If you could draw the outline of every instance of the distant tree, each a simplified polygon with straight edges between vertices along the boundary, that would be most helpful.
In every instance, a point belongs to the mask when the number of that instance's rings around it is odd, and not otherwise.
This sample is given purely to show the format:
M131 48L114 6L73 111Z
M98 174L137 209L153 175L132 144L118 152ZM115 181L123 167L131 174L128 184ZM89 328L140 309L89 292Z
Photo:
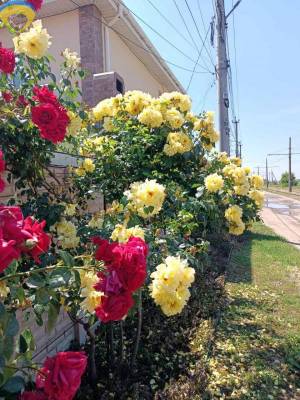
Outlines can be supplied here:
M286 186L288 186L289 180L289 174L288 172L284 172L281 177L280 182L281 185L285 187ZM296 186L297 185L297 181L295 176L294 173L291 174L292 186Z

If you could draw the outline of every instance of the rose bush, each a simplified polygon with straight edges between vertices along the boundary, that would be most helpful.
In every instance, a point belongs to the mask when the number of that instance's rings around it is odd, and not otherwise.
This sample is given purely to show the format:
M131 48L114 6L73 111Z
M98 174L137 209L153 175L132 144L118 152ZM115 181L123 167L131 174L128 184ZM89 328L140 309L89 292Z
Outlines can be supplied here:
M96 335L93 328L98 321L107 327L107 336L113 320L122 326L124 318L138 318L137 335L131 362L134 366L141 338L142 298L151 299L167 317L179 314L188 303L195 275L202 274L210 243L230 240L230 234L239 235L256 219L263 200L261 179L240 165L240 161L213 150L218 138L211 112L196 116L191 113L191 101L187 95L174 92L155 98L139 91L132 91L101 102L91 110L82 103L78 81L86 75L80 68L80 57L67 48L63 53L64 59L59 76L53 75L48 50L51 45L50 37L40 21L35 21L29 29L14 37L15 52L0 47L0 193L9 185L14 185L16 194L0 207L0 329L3 334L0 338L0 397L27 399L74 399L87 364L89 380L95 384L97 376L95 353ZM52 330L63 307L73 322L83 325L89 340L89 363L82 352L60 353L46 360L42 369L31 361L36 344L29 328L20 333L16 311L21 310L23 316L33 315L37 324ZM66 152L75 156L79 165L66 169L63 180L50 165L56 152ZM88 204L99 194L104 195L104 208L92 213ZM32 1L33 8L39 9L42 1Z

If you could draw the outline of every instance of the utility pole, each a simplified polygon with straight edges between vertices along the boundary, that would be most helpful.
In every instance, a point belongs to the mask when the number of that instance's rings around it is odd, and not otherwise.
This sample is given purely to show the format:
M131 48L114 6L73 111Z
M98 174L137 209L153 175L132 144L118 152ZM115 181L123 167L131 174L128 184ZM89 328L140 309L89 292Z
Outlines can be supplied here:
M236 157L239 157L239 140L238 125L240 121L236 119L236 116L235 118L232 122L235 126L235 153Z
M289 137L289 182L288 180L289 188L289 192L292 192L292 152L291 137Z
M221 152L225 152L230 155L230 133L228 109L229 107L228 84L228 63L226 45L226 32L227 26L224 0L216 0L217 20L217 66L216 70L218 83L218 99L219 119L220 141L220 148Z
M269 186L269 178L268 163L268 159L266 156L266 185L268 189Z
M292 192L292 155L300 155L300 153L292 153L292 141L290 136L289 138L289 152L287 153L276 153L268 154L268 156L288 156L289 161L288 170L288 182L289 192Z

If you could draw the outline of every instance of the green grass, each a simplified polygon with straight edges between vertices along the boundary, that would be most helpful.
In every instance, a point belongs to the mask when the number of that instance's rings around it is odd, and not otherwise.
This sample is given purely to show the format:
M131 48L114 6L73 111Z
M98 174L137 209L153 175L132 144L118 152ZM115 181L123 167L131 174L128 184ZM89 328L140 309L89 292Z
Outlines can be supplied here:
M300 399L300 383L299 379L300 369L300 252L287 243L262 224L255 224L253 230L234 252L231 264L228 270L226 287L229 299L220 323L216 331L212 354L208 364L210 378L204 399L247 399L251 400L294 399Z

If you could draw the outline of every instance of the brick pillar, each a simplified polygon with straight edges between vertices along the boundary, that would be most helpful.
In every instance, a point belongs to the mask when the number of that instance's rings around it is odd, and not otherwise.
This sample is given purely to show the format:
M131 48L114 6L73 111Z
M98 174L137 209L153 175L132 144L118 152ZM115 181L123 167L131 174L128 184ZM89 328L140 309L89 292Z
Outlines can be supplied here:
M89 76L83 80L82 84L83 100L88 104L92 106L97 102L97 97L93 85L93 74L102 73L104 69L102 28L101 13L95 5L88 5L79 8L79 19L80 41L80 52L82 67L89 72Z

